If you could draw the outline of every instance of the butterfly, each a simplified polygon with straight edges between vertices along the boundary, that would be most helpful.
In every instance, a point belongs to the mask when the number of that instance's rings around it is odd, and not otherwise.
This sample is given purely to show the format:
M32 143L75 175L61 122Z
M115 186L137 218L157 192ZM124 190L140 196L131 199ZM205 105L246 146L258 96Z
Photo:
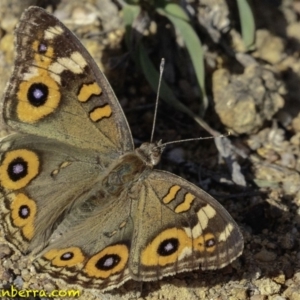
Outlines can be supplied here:
M241 255L243 248L243 237L236 223L225 209L212 197L198 187L182 178L170 173L154 169L160 159L164 147L161 142L145 143L135 150L130 129L122 109L107 80L87 51L73 34L55 17L38 7L31 7L23 13L15 34L17 54L13 72L4 95L3 118L6 124L16 132L2 139L0 143L0 218L6 239L24 254L32 253L35 257L33 263L38 271L87 288L95 288L105 291L118 287L128 280L145 281L158 280L165 276L196 269L211 270L224 267Z

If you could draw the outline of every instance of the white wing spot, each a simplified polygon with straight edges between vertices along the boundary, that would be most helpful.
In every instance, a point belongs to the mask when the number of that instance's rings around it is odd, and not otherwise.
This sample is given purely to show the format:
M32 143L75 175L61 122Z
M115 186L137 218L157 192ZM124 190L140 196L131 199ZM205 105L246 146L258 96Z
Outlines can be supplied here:
M210 205L206 205L203 209L209 219L213 218L216 214L216 213L215 209L211 206Z
M201 236L203 233L203 231L199 223L197 225L193 227L192 232L192 236L193 238L197 238Z
M64 58L58 58L57 62L62 65L65 69L71 71L72 73L79 74L83 72L83 69L75 62L70 58L66 57L62 57Z
M223 240L223 242L227 240L228 236L230 235L234 228L235 227L231 224L233 223L229 223L225 228L223 232L220 233L222 234L220 234L218 239L220 243L221 240L222 242Z
M24 73L22 77L23 80L25 81L29 81L31 78L39 76L38 75L38 69L39 68L35 67L32 66L28 68L28 72Z
M178 257L178 260L181 260L187 257L192 255L192 253L193 249L190 247L185 247L181 252Z
M55 81L60 85L61 83L61 77L58 75L54 73L50 72L49 74L51 78Z
M70 57L64 57L58 58L56 62L53 63L49 66L48 71L50 72L50 76L58 83L60 84L61 83L61 79L59 75L60 74L64 71L67 70L71 71L72 73L79 74L83 73L83 70L86 65L87 67L87 63L83 57L79 52L73 52Z
M207 205L200 209L198 213L197 213L200 225L202 230L206 229L208 224L209 219L213 218L216 214L216 212L214 208L207 204Z
M83 69L87 66L87 62L86 61L83 57L79 52L74 52L72 53L70 58L75 62Z
M54 36L61 35L63 32L63 28L58 25L55 26L51 27L50 27L45 31L44 35L44 39L47 40L52 40L56 37Z
M54 62L54 63L50 65L48 69L49 71L54 73L57 74L61 74L65 69L66 71L66 67L63 65L57 62Z

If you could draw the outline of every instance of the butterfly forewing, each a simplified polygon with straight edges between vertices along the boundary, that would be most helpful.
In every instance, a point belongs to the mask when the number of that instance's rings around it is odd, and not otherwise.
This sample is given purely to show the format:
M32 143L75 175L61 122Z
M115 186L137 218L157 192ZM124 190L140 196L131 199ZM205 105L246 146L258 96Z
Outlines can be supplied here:
M11 127L16 130L56 139L81 148L92 148L100 151L104 166L108 164L111 160L126 151L133 149L131 134L125 117L119 103L106 79L89 54L74 35L63 24L40 8L35 7L29 9L24 13L16 30L16 43L17 53L14 71L6 91L4 101L4 118Z

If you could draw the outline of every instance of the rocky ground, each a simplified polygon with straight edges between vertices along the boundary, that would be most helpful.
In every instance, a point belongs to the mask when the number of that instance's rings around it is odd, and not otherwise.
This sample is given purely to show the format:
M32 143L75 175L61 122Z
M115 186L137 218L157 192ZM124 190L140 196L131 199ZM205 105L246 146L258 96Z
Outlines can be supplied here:
M103 294L96 290L82 290L82 299L207 299L296 300L300 299L300 115L300 1L284 0L253 0L252 5L256 26L256 43L252 51L246 51L242 43L235 1L215 0L196 1L184 1L193 21L193 25L202 42L204 52L206 88L209 101L209 106L203 118L215 132L232 133L228 138L231 144L221 145L229 154L226 161L223 151L218 151L213 139L172 145L166 149L159 168L173 172L200 186L220 201L238 223L244 236L245 248L242 256L229 266L219 271L205 272L196 271L165 278L158 282L142 283L130 281L112 292ZM41 5L51 11L78 36L109 79L126 114L136 143L148 141L150 136L156 91L150 88L142 73L131 59L124 42L125 30L122 21L122 1L103 0L73 1L1 1L0 16L0 91L4 89L13 65L13 30L23 10L30 5ZM199 107L199 92L193 72L193 67L179 37L171 39L170 24L160 31L161 19L154 15L144 33L146 49L157 66L162 56L167 58L168 66L165 71L166 80L176 96L197 115ZM0 290L13 284L21 289L51 290L56 289L69 289L65 283L35 272L28 257L24 257L7 244L4 238L0 235ZM170 141L211 135L212 131L204 131L191 117L162 102L159 107L155 138ZM7 134L3 127L2 135Z

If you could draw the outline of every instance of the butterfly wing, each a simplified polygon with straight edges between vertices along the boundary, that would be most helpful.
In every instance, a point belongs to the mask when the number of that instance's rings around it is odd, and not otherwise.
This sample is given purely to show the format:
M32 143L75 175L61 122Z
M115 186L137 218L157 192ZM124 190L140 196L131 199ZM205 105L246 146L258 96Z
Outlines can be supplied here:
M75 147L66 144L41 137L22 134L13 134L1 140L0 149L0 220L5 232L5 237L23 253L43 248L53 232L60 223L67 224L71 227L85 219L95 206L101 205L102 197L95 192L94 186L99 182L99 175L104 171L99 163L97 151L87 149L83 152ZM89 199L90 201L86 206L85 201ZM66 230L61 227L61 231Z
M99 289L105 291L120 286L126 281L132 278L128 265L133 229L133 222L131 216L131 206L124 192L119 198L114 197L106 198L103 205L95 207L93 211L89 213L89 218L71 227L69 231L65 233L53 242L38 256L34 262L36 269L40 272L44 272L72 284L78 284L83 287Z
M69 282L87 287L108 290L118 286L130 279L141 281L157 280L165 276L189 270L200 269L204 270L222 268L234 260L243 252L243 238L237 225L225 209L214 199L202 190L177 176L166 172L158 171L152 171L146 179L138 183L130 192L130 196L124 191L119 198L108 199L106 207L97 207L90 216L88 220L73 228L54 243L49 245L34 263L38 270Z
M16 32L17 55L14 70L4 97L4 121L15 130L24 133L8 136L0 142L0 217L6 238L24 253L45 248L46 253L52 257L55 245L59 245L61 252L70 243L75 252L61 253L62 259L57 258L51 267L64 278L62 271L74 270L74 266L70 267L69 255L75 256L78 268L77 276L85 278L76 281L84 285L98 287L109 287L125 281L129 276L124 264L121 271L118 263L115 269L109 268L109 264L118 258L108 255L111 249L117 249L124 258L129 253L128 236L132 236L132 226L129 220L116 233L112 229L118 219L117 203L129 204L125 200L118 202L118 198L109 198L99 186L108 166L123 153L133 150L132 136L120 105L106 79L85 49L71 32L54 17L37 7L32 7L25 11ZM99 280L91 264L100 254L101 250L105 251L102 261L107 272ZM91 259L85 272L93 272L83 274L78 248L85 254L85 260ZM87 232L91 228L90 237L94 237L93 242L88 243ZM67 261L69 264L62 268L61 261ZM99 228L99 215L103 222ZM71 273L65 277L72 281ZM109 279L117 272L114 280ZM126 213L126 206L122 211Z
M243 238L237 225L230 215L216 200L199 188L187 181L173 174L155 170L145 180L141 189L137 213L133 218L134 222L134 239L132 243L129 265L133 278L137 280L157 280L164 276L199 268L203 270L222 268L234 260L243 252Z
M54 139L82 148L95 149L102 154L103 165L107 164L114 158L125 152L134 149L130 130L122 109L105 77L99 69L90 55L71 31L64 26L59 20L42 9L37 7L32 7L25 11L16 30L16 42L17 54L15 62L15 68L5 93L4 104L4 121L15 130Z

